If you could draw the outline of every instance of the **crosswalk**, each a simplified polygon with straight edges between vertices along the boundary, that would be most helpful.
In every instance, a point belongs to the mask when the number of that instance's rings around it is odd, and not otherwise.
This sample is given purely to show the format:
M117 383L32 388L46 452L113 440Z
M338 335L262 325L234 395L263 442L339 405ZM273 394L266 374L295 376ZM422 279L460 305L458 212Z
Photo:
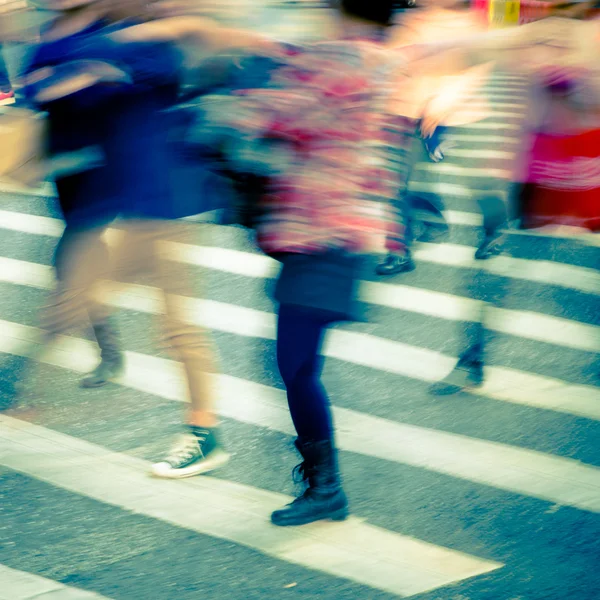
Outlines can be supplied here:
M199 282L194 298L180 298L190 322L213 330L221 359L221 372L215 379L226 446L234 452L231 464L213 476L184 481L156 481L147 476L149 462L159 457L180 420L180 405L188 400L179 365L149 343L153 317L164 309L156 289L138 282L122 288L108 299L117 312L127 352L127 368L117 385L97 392L79 392L73 377L92 368L97 350L82 331L59 339L43 358L34 397L0 416L0 471L6 503L0 598L97 599L278 598L295 597L332 599L413 597L425 600L591 598L600 529L600 457L596 448L600 426L600 393L597 376L600 339L598 249L566 239L509 234L506 254L480 266L473 258L481 223L474 190L509 184L508 163L518 148L523 80L498 74L486 90L497 112L489 119L453 132L455 145L441 165L419 165L412 190L444 195L452 238L447 244L420 244L415 253L418 270L383 282L367 273L360 289L371 320L333 329L325 342L325 379L331 391L343 469L354 515L347 523L319 523L292 530L274 528L268 521L270 511L288 501L293 490L285 486L294 458L289 448L293 430L274 359L275 310L267 292L278 264L256 251L243 230L198 223L198 239L187 243L164 243L170 259L190 264ZM0 209L0 365L17 361L40 336L35 317L52 282L51 253L62 230L48 187L33 194L4 187ZM445 376L457 358L462 329L480 313L480 299L503 298L489 309L486 324L492 334L484 386L443 402L426 395L427 384ZM575 583L567 575L570 568L581 574ZM485 279L484 293L473 281ZM32 550L44 539L44 552ZM107 238L118 236L118 223Z

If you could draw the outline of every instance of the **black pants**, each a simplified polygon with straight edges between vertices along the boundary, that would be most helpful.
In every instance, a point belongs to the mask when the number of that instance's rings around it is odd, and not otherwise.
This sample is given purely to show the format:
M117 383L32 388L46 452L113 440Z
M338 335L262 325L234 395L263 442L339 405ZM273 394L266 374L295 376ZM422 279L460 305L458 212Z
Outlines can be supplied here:
M290 412L298 436L311 441L331 440L333 432L332 416L329 400L320 379L324 359L321 355L322 342L326 329L337 320L332 314L314 309L284 304L279 307L277 334L277 362L286 389Z

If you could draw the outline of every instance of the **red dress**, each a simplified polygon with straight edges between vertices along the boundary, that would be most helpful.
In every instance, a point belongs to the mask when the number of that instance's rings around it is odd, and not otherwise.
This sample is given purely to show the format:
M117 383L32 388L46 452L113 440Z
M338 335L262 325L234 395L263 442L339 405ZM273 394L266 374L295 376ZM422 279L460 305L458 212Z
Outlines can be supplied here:
M553 69L546 79L545 92L549 101L549 114L545 124L535 135L530 158L527 179L530 190L526 204L523 208L523 227L530 228L557 225L577 227L594 231L600 230L600 98L591 97L596 93L586 88L590 75L582 71L562 74Z
M569 135L557 135L542 133L537 134L532 151L532 157L529 173L529 182L534 185L534 192L525 210L524 225L527 228L551 225L566 225L596 231L600 230L600 128Z

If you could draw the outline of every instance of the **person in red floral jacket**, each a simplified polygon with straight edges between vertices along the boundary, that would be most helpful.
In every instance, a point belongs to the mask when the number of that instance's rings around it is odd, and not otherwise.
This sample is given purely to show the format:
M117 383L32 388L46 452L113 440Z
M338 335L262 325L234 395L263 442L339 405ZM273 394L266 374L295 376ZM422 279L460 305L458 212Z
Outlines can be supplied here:
M286 65L275 72L270 88L248 94L249 121L239 123L240 131L253 132L280 145L283 162L279 170L270 175L268 188L262 201L256 225L257 241L263 251L279 260L282 266L273 294L279 304L277 331L277 362L286 390L291 416L298 436L295 444L303 460L298 469L308 484L304 493L287 506L271 514L274 525L299 525L322 519L345 520L349 505L340 480L329 399L321 381L323 338L328 328L336 322L360 319L361 312L356 293L365 255L374 252L377 243L389 235L394 243L402 245L402 230L395 215L389 213L396 190L395 174L387 168L382 153L380 110L391 60L379 42L392 18L393 2L365 2L342 0L338 13L339 38L288 50Z

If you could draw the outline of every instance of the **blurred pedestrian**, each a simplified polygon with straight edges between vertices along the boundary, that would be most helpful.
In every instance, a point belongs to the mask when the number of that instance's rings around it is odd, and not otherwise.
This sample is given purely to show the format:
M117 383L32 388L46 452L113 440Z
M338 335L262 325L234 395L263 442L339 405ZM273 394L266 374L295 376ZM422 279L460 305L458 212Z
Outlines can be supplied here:
M598 111L600 104L600 74L597 58L600 49L599 23L577 21L587 16L591 3L568 3L559 14L564 17L521 27L504 34L493 34L499 43L494 52L495 58L512 71L527 75L535 90L535 119L530 125L533 134L523 141L524 150L519 168L522 185L513 190L508 213L519 218L524 229L548 226L568 226L572 232L598 229L600 221L600 145ZM467 326L463 349L453 369L443 380L432 385L430 391L436 395L448 395L481 385L484 381L485 355L490 335L487 323L492 305L498 302L498 295L491 296L484 291L479 319ZM502 225L506 213L497 198L491 198L488 204L490 219ZM545 31L543 43L537 43L526 35L532 31ZM508 48L511 39L516 42L514 48Z
M565 3L555 6L555 15L572 20L570 27L565 26L565 35L578 36L582 48L573 61L548 61L537 69L532 80L535 90L538 118L531 128L532 146L520 198L522 222L523 228L558 227L596 231L600 230L600 70L597 59L600 54L600 20L583 23L592 13L593 1Z
M386 234L392 224L384 207L393 187L393 174L386 172L377 151L381 134L377 103L386 83L388 66L381 42L392 20L393 2L366 3L355 0L343 0L338 6L336 27L331 41L305 46L276 77L283 90L265 94L263 127L273 136L292 142L295 152L290 168L272 178L257 227L258 243L264 251L281 262L282 268L275 287L275 298L279 304L277 332L277 361L286 390L291 415L297 432L296 447L304 460L298 470L308 485L306 490L290 505L273 513L272 522L279 526L299 525L326 518L341 520L348 515L348 504L339 473L333 421L328 396L321 382L322 359L321 350L326 330L336 323L357 320L361 314L356 295L365 256L373 250L373 237Z
M8 105L14 103L14 93L3 56L2 46L0 43L0 105Z
M185 297L192 295L185 265L171 261L162 243L187 237L189 226L175 219L200 210L180 205L172 192L171 179L177 158L170 145L171 109L177 101L181 63L179 52L170 41L131 38L125 33L139 21L136 5L120 3L117 11L113 2L86 0L52 0L49 7L60 15L44 33L28 70L26 93L33 104L48 114L50 156L71 158L75 166L56 178L58 197L67 226L56 252L57 287L44 315L46 342L91 318L101 353L100 367L82 381L84 386L95 387L118 378L124 370L123 356L102 295L101 279L128 281L139 273L148 272L165 297L165 337L182 363L191 404L187 420L187 432L166 459L153 467L154 475L166 477L186 477L214 469L229 459L218 439L215 405L214 356L206 333L186 320ZM103 238L107 228L118 217L120 236L109 254Z
M401 183L396 203L406 228L405 243L399 252L389 251L376 270L379 275L391 275L410 271L415 268L410 249L414 236L425 241L438 239L447 232L448 227L443 216L443 199L437 194L426 194L409 190L416 164L423 162L441 162L444 158L444 151L450 147L449 139L454 127L463 127L489 117L490 109L484 104L472 106L472 96L487 82L493 64L470 65L464 54L448 52L443 62L423 63L420 69L412 69L408 79L403 71L397 78L386 107L391 153L401 175ZM401 53L402 49L413 45L454 40L459 30L465 38L485 31L485 27L476 13L460 0L424 0L419 3L419 10L404 15L391 34L386 46ZM491 234L486 230L485 244L491 246Z

